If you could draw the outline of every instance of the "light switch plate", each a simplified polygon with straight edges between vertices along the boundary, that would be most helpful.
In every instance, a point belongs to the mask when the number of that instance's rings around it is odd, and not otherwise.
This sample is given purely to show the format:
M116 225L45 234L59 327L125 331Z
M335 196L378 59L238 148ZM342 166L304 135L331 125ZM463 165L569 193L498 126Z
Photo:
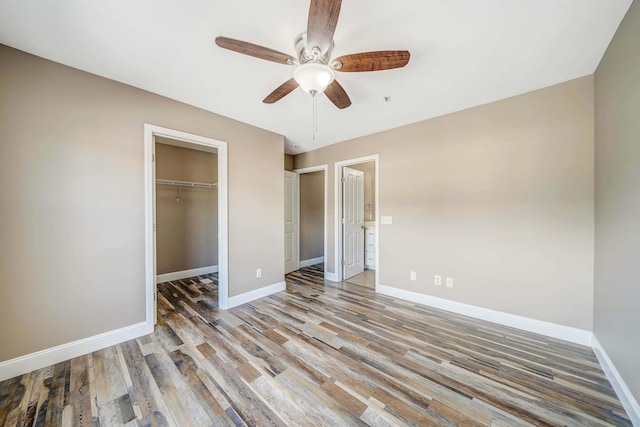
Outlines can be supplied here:
M416 278L416 272L414 271L410 271L410 280L414 281L418 280Z
M392 216L382 216L380 217L381 221L381 224L387 225L391 225L392 223Z
M447 277L446 280L446 287L449 288L453 288L454 286L453 278Z
M434 285L441 286L442 282L442 277L439 275L435 275L434 278Z

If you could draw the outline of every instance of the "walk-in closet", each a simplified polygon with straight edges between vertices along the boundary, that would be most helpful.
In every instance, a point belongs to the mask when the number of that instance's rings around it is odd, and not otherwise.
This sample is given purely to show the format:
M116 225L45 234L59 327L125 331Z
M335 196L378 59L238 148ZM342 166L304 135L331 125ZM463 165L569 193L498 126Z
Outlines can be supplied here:
M178 141L156 137L155 151L156 183L156 260L157 282L161 283L176 280L189 280L195 283L213 284L217 283L218 259L218 238L217 155L215 148L205 151L188 148Z

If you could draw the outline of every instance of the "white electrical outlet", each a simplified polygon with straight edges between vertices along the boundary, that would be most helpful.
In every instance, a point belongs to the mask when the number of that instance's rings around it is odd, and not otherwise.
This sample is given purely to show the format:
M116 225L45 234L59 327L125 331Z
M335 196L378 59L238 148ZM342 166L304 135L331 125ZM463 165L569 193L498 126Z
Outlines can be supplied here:
M452 288L454 287L454 283L453 278L447 277L446 280L446 287L448 288Z
M439 275L435 275L434 278L434 285L441 286L442 282L442 277Z
M415 281L416 281L416 272L414 271L410 271L410 280Z
M256 278L261 278L262 274L262 269L260 268L259 267L256 271Z

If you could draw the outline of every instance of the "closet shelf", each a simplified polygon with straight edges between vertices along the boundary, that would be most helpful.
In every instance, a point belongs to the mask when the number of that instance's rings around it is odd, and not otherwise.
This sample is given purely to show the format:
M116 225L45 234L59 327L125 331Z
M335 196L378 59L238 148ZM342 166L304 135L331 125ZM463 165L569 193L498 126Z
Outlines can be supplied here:
M217 188L217 183L204 183L184 181L174 180L160 179L156 179L156 184L171 185L185 187L211 188Z

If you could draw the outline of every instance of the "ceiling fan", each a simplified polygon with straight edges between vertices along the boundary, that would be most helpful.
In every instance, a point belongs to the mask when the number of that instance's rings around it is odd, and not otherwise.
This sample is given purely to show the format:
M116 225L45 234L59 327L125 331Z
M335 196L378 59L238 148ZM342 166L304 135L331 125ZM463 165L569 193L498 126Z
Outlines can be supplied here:
M403 67L409 62L410 53L405 50L374 51L347 55L331 60L331 55L334 45L333 38L341 7L341 0L311 0L307 27L307 31L297 36L294 43L297 59L285 53L251 43L225 37L216 37L215 42L220 47L258 58L296 67L293 72L293 77L277 88L264 99L264 103L275 103L290 93L299 86L305 91L313 96L323 92L340 110L351 105L351 101L343 88L335 79L334 71L351 72L377 71Z

